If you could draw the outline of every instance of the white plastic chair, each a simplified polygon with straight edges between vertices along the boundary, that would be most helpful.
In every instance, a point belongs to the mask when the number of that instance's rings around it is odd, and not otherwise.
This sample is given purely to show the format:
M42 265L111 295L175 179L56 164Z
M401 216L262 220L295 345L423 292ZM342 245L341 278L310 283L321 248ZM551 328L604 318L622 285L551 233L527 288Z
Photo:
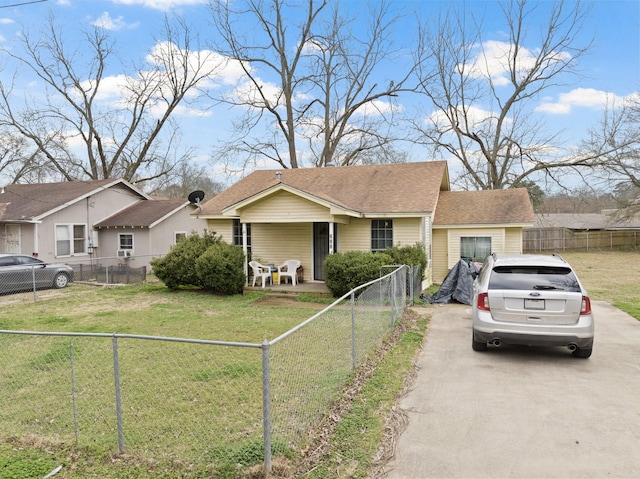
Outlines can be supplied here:
M266 282L267 279L271 279L271 272L269 267L263 265L256 261L250 261L249 264L253 271L253 282L252 287L255 287L257 277L261 278L262 284L262 288L265 288Z
M293 286L297 285L296 284L297 276L297 269L300 267L301 263L299 260L286 260L282 265L278 266L278 278L281 283L283 277L290 277Z

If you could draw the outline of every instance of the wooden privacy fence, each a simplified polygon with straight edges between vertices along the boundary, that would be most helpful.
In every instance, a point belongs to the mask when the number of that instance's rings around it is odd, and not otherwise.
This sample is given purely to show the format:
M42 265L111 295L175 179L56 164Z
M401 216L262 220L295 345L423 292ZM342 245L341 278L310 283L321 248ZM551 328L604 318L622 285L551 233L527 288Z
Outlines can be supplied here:
M523 252L528 253L547 251L580 250L626 249L640 247L640 230L618 230L576 231L565 228L541 228L539 229L524 229L523 234Z

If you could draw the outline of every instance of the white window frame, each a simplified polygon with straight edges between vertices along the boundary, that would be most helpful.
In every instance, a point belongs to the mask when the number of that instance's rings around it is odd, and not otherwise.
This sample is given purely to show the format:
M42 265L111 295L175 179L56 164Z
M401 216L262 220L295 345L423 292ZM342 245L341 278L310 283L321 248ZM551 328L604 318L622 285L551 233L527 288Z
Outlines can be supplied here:
M87 223L57 223L54 226L55 257L66 257L80 255L88 255L87 242ZM69 252L64 254L59 251L59 242L66 241L69 243ZM83 237L75 237L75 231L76 227L81 227L83 231ZM58 232L66 229L68 235L67 238L59 239ZM77 252L76 250L76 242L81 242L82 246Z
M118 251L125 251L127 252L126 256L132 256L134 251L135 242L134 237L134 233L118 233ZM126 236L131 236L131 244L123 244L122 238Z
M480 235L476 236L466 235L460 237L460 258L470 259L471 261L482 262L491 254L493 239L490 235ZM472 257L464 256L463 245L463 241L467 241L469 240L474 240L475 245L474 250L475 256ZM489 246L487 254L482 258L480 257L484 255L477 256L478 248L478 240L488 240L488 246Z
M375 219L371 220L370 231L370 244L372 252L384 252L389 247L393 247L393 238L394 234L393 219L387 218L382 218L380 219ZM383 247L380 249L379 243L383 243Z

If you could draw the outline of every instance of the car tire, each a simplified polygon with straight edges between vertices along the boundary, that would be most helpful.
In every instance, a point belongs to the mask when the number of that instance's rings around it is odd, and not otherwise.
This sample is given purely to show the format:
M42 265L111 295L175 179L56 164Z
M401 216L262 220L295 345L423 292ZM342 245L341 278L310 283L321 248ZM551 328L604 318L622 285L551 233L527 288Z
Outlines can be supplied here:
M69 277L64 273L58 273L54 278L54 280L53 285L55 289L59 289L64 288L68 285L69 281Z
M587 347L589 348L579 348L572 352L572 355L577 358L579 358L586 359L590 357L592 353L592 347Z
M472 331L472 349L475 351L485 351L489 348L486 342L476 341L475 339L475 335Z

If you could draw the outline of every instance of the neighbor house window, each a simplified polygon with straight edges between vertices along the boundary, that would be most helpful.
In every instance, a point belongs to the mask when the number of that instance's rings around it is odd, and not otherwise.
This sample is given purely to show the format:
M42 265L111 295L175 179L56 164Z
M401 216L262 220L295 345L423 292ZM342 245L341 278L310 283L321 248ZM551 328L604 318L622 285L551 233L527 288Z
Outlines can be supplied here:
M87 252L86 247L86 225L82 224L59 224L55 226L56 246L56 256L68 256L78 254L83 254Z
M186 239L187 235L187 233L185 232L175 232L174 239L174 244L177 244L183 240Z
M385 220L372 220L371 225L371 250L374 252L380 252L385 251L387 247L393 247L393 222L390 218Z
M233 219L233 245L243 246L242 225L239 219ZM251 250L251 224L246 224L247 236L247 251L250 252Z
M460 244L461 258L471 262L483 262L491 253L491 237L461 237Z
M119 244L118 249L121 250L133 250L133 234L129 233L127 234L119 234Z

